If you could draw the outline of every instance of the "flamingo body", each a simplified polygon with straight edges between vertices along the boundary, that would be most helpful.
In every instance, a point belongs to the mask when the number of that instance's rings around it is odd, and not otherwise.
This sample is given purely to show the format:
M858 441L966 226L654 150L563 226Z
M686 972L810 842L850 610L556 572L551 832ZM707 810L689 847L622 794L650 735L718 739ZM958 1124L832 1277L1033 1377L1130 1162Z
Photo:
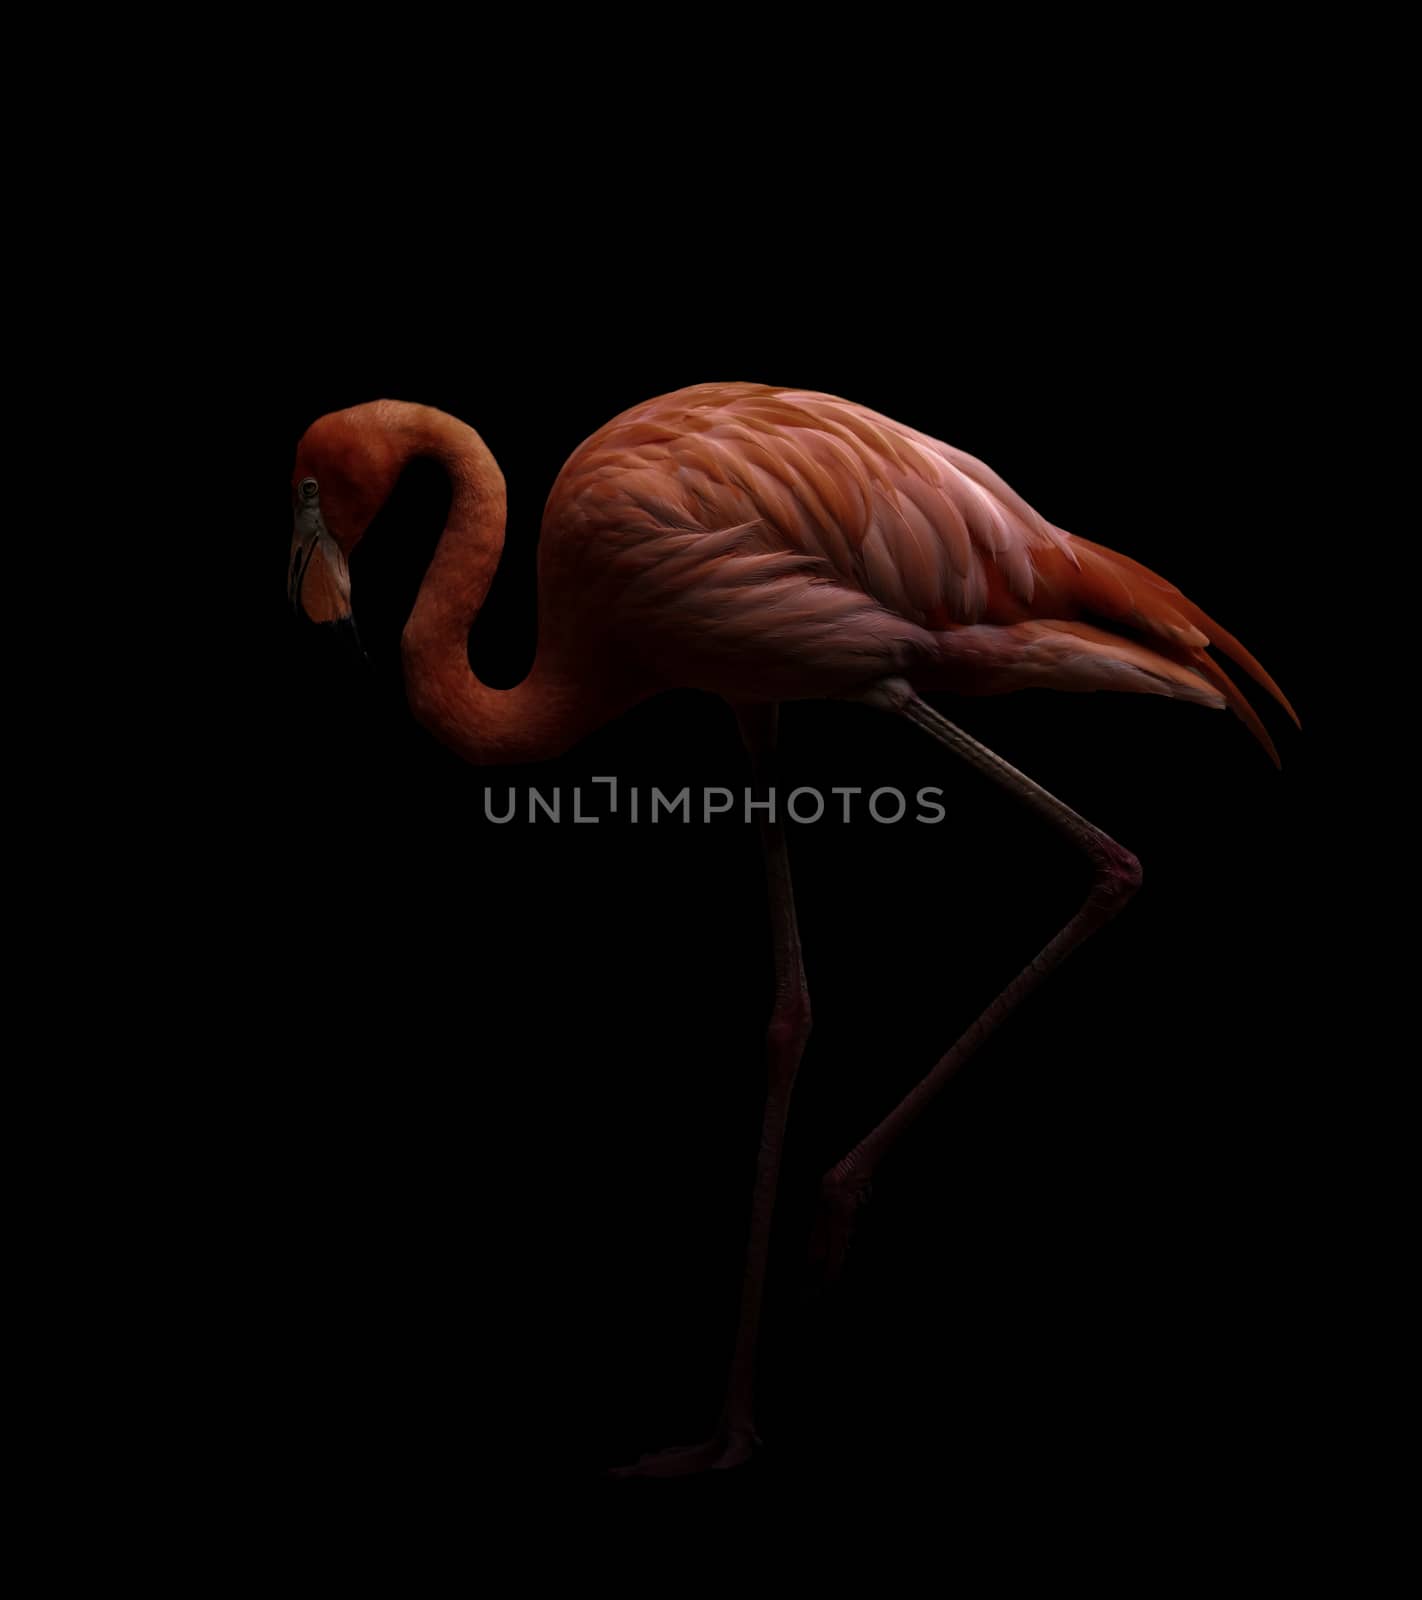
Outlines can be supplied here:
M1252 708L1206 651L1214 643L1287 706L1282 694L1244 648L1167 582L1139 564L1051 525L977 458L849 401L823 394L741 382L687 387L627 410L583 442L563 468L546 502L539 553L540 657L520 708L525 742L536 731L552 745L556 721L573 738L637 700L667 687L700 687L740 704L845 695L894 676L923 689L982 695L1026 687L1147 692L1236 711L1273 757L1273 745ZM305 563L301 603L325 621L350 587L340 568L411 455L434 454L450 469L456 508L406 632L406 678L416 716L470 760L508 760L521 735L492 691L467 683L466 638L502 548L503 479L474 430L430 408L379 401L320 419L301 441L294 480L318 479L335 561Z
M293 481L296 515L289 580L291 599L317 622L350 616L349 557L410 459L432 456L449 472L451 514L401 638L410 708L426 728L471 762L522 762L553 756L639 699L676 686L712 691L732 703L757 769L773 749L778 701L819 697L855 699L901 715L1038 813L1090 861L1094 884L1083 906L914 1089L821 1183L824 1259L837 1263L874 1166L973 1051L1067 955L1122 908L1141 881L1135 856L920 701L916 689L985 695L1031 686L1149 693L1234 710L1277 762L1271 740L1251 706L1207 651L1217 647L1292 712L1277 686L1242 646L1169 583L1136 562L1050 524L979 460L877 413L829 395L739 382L686 387L623 412L583 443L563 467L546 504L539 553L539 647L527 680L511 690L490 689L469 670L468 634L495 573L504 537L505 481L475 430L432 408L382 401L321 417L300 441ZM633 1472L677 1473L742 1462L752 1448L752 1367L788 1097L810 1027L783 825L763 818L777 992L767 1040L769 1084L735 1354L722 1419L708 1444L644 1459Z

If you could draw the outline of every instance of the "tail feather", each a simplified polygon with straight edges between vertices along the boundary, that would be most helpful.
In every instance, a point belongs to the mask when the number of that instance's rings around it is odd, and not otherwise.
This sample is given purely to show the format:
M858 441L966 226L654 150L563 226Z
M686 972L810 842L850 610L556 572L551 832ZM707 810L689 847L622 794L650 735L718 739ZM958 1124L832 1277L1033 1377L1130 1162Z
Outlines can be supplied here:
M960 625L938 632L942 680L924 685L982 695L1036 687L1082 692L1104 690L1156 694L1222 709L1231 701L1198 667L1202 651L1169 653L1150 644L1082 621L1037 619L1010 624ZM1236 697L1239 691L1226 679L1224 684Z
M1289 701L1272 677L1238 639L1210 618L1197 607L1186 601L1190 619L1207 634L1211 643L1244 671L1278 703L1290 718L1296 727L1301 729L1300 719Z
M1239 688L1223 669L1203 650L1194 652L1193 664L1196 671L1218 689L1229 706L1259 742L1277 769L1282 767L1276 747L1261 720Z
M1154 621L1164 625L1163 631L1174 632L1183 623L1198 629L1212 645L1245 672L1281 706L1297 727L1301 726L1297 713L1271 676L1238 639L1218 624L1165 579L1131 558L1074 535L1071 543L1104 559L1130 591L1134 607L1147 627Z

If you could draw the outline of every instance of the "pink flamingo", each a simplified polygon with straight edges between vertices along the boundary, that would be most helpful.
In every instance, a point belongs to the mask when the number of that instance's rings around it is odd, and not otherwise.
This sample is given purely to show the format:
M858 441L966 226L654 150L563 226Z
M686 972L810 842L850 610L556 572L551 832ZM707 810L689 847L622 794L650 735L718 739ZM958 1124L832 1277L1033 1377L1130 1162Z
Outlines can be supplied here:
M732 705L758 775L774 748L778 702L815 697L857 700L906 718L1042 816L1091 862L1094 883L1083 905L905 1099L822 1179L819 1247L834 1272L878 1162L961 1064L1074 948L1121 910L1141 880L1135 856L928 706L919 690L988 695L1028 686L1149 693L1234 711L1278 764L1272 741L1246 699L1206 650L1215 645L1295 716L1279 689L1242 645L1163 579L1132 560L1051 526L979 460L877 413L829 395L743 383L693 385L625 411L576 449L547 499L539 548L539 649L526 681L507 691L484 686L468 667L467 639L501 558L506 490L498 465L473 428L433 408L382 400L322 417L305 432L295 458L290 597L314 621L338 622L351 617L348 559L410 460L433 457L449 473L451 513L401 638L408 703L423 727L471 763L526 763L555 756L641 699L678 686L715 692ZM709 1442L647 1456L621 1473L669 1475L740 1464L753 1449L753 1372L770 1231L788 1104L811 1024L783 825L762 819L777 996L767 1030L768 1085L735 1347L720 1421Z

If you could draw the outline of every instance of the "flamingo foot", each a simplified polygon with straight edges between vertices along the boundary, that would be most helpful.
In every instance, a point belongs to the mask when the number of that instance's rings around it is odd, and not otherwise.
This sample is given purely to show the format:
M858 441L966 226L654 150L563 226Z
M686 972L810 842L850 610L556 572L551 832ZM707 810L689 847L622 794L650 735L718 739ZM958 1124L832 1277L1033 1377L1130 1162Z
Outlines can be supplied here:
M739 1466L749 1460L761 1440L753 1433L719 1434L699 1445L672 1448L644 1455L631 1465L610 1470L609 1476L620 1478L640 1476L657 1477L685 1476L709 1470L724 1470Z
M871 1187L868 1178L837 1177L828 1173L822 1181L819 1206L812 1232L809 1250L810 1262L822 1288L831 1288L841 1274L849 1250L858 1213L870 1197Z

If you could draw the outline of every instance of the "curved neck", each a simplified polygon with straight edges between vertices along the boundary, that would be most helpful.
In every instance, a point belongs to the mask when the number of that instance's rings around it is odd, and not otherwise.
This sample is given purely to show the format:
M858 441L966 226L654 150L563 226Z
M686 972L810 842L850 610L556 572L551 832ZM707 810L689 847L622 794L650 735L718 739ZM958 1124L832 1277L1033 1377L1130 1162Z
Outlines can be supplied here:
M503 475L489 450L473 429L435 408L384 402L378 406L380 428L395 446L394 472L416 457L435 458L447 471L453 491L449 518L401 637L406 692L413 714L424 727L463 758L478 765L532 762L558 755L624 707L597 682L591 663L564 663L542 632L534 665L524 683L505 691L482 684L470 668L467 652L469 632L493 581L504 541L506 497Z

